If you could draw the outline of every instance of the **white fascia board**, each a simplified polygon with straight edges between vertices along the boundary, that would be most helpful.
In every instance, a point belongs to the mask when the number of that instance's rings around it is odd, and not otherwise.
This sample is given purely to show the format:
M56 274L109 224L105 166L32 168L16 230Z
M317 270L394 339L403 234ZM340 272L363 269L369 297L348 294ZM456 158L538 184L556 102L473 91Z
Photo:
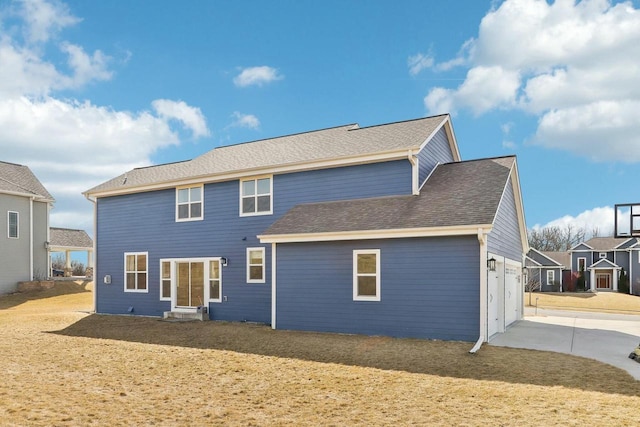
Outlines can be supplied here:
M260 175L272 175L293 172L297 172L329 168L374 163L397 160L405 160L417 147L412 148L385 152L362 156L356 156L308 162L302 162L273 167L246 169L238 171L216 174L196 176L177 180L173 180L144 185L93 192L88 191L81 193L87 197L92 197L96 198L144 192L152 191L196 184L203 184L226 181Z
M488 232L492 229L492 224L485 224L483 225L475 225L425 228L353 231L341 232L305 233L295 234L261 235L257 236L261 243L283 243L306 242L360 240L425 237L435 237L469 235L476 235L479 227Z
M0 194L4 194L9 195L29 198L37 202L42 202L53 203L56 201L53 199L49 199L33 193L21 192L4 190L0 190Z
M461 159L456 138L453 129L450 116L448 113L441 123L422 143L417 151L417 153L419 152L428 144L438 131L444 127L446 132L450 147L453 155L454 161L458 162L462 160Z
M581 242L569 249L569 252L579 252L591 251L595 250L589 245L583 242ZM583 245L590 249L574 249L581 245Z
M552 262L558 266L562 266L561 264L556 261L545 255L541 252L534 248L530 248L530 250L534 251L540 255L541 256Z
M49 252L64 252L68 250L69 251L89 251L93 250L93 247L85 247L65 246L55 246L51 245L49 250L51 251Z
M504 186L499 203L493 218L492 224L494 224L503 201L509 181L510 183L511 181L514 194L514 199L518 221L518 225L521 239L522 251L523 255L529 252L530 247L528 243L528 237L521 190L517 165L517 159L515 159Z
M619 249L620 247L620 246L624 245L631 240L635 238L631 237L616 246L612 249L613 251L617 250L627 250L625 249Z

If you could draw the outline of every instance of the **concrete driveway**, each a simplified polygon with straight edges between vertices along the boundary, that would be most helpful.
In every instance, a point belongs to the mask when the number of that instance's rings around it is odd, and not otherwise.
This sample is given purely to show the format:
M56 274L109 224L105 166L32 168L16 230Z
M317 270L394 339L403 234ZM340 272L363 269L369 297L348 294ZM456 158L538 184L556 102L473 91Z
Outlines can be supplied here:
M565 353L594 359L623 369L630 373L636 380L640 380L640 364L627 357L640 342L640 316L630 315L537 309L537 314L534 309L526 308L524 320L518 322L502 334L498 334L490 340L489 345L541 350Z

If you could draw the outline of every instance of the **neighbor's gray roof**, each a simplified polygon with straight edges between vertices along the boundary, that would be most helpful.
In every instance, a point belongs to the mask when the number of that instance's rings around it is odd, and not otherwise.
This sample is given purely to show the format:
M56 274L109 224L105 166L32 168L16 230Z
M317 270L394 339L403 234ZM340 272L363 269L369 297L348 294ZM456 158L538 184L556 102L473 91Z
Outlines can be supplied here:
M541 253L555 261L563 266L568 268L570 265L571 254L566 251L542 251Z
M50 246L64 248L80 248L93 249L93 241L84 230L50 227Z
M594 237L584 242L595 250L600 251L609 251L613 249L629 239L629 237L620 238L608 237Z
M27 166L0 161L0 192L4 192L19 193L31 195L41 199L53 201L53 197L46 189Z
M449 116L442 115L432 117L361 128L356 123L343 126L216 148L192 160L182 162L135 169L88 190L88 194L131 188L192 178L256 169L283 166L307 162L329 160L418 148Z
M513 164L516 157L504 157L443 164L438 166L422 189L420 195L397 196L299 205L294 207L264 232L263 236L276 235L401 229L492 224Z

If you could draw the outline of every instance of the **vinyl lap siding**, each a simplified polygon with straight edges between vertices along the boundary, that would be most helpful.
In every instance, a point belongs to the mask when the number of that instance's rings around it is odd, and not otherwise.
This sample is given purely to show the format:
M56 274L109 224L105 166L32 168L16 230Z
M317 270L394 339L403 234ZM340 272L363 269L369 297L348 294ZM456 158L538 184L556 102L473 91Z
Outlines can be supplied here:
M16 291L18 281L30 280L30 247L29 243L30 239L29 230L29 199L24 197L0 194L0 294L10 293ZM8 239L8 211L19 212L19 239Z
M489 234L487 243L489 252L518 262L522 262L522 244L516 207L514 194L511 180L509 180L495 218L492 231Z
M442 127L418 154L419 164L419 186L421 186L438 163L449 163L454 161L454 159L449 142L444 127Z
M286 329L453 340L473 341L478 338L479 302L479 246L476 237L463 236L446 238L423 238L341 242L278 244L277 276L276 325L278 329ZM381 302L353 301L353 253L354 249L381 249Z
M175 189L103 198L98 200L98 224L97 239L96 288L98 304L97 311L101 313L127 313L130 306L134 308L134 314L159 316L170 309L170 301L159 301L159 259L167 258L227 257L230 265L222 268L222 295L228 299L221 303L209 303L211 317L215 319L271 323L271 245L260 244L256 236L264 231L280 216L296 204L330 200L397 194L409 194L411 190L411 169L408 160L279 175L274 176L273 189L274 215L239 217L239 180L204 185L204 221L175 222ZM148 252L148 293L124 292L124 252ZM247 247L265 247L266 271L264 284L246 283L246 251ZM112 275L112 285L101 283L105 275Z

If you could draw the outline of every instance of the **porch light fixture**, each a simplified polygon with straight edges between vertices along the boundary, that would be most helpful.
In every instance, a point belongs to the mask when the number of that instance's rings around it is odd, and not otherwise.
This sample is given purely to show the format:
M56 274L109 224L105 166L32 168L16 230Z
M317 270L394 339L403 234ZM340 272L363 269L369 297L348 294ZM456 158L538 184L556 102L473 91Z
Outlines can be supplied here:
M221 265L223 266L227 266L228 264L228 259L225 257L221 257L220 260Z
M487 260L487 266L489 270L493 272L496 271L496 259L493 257Z

